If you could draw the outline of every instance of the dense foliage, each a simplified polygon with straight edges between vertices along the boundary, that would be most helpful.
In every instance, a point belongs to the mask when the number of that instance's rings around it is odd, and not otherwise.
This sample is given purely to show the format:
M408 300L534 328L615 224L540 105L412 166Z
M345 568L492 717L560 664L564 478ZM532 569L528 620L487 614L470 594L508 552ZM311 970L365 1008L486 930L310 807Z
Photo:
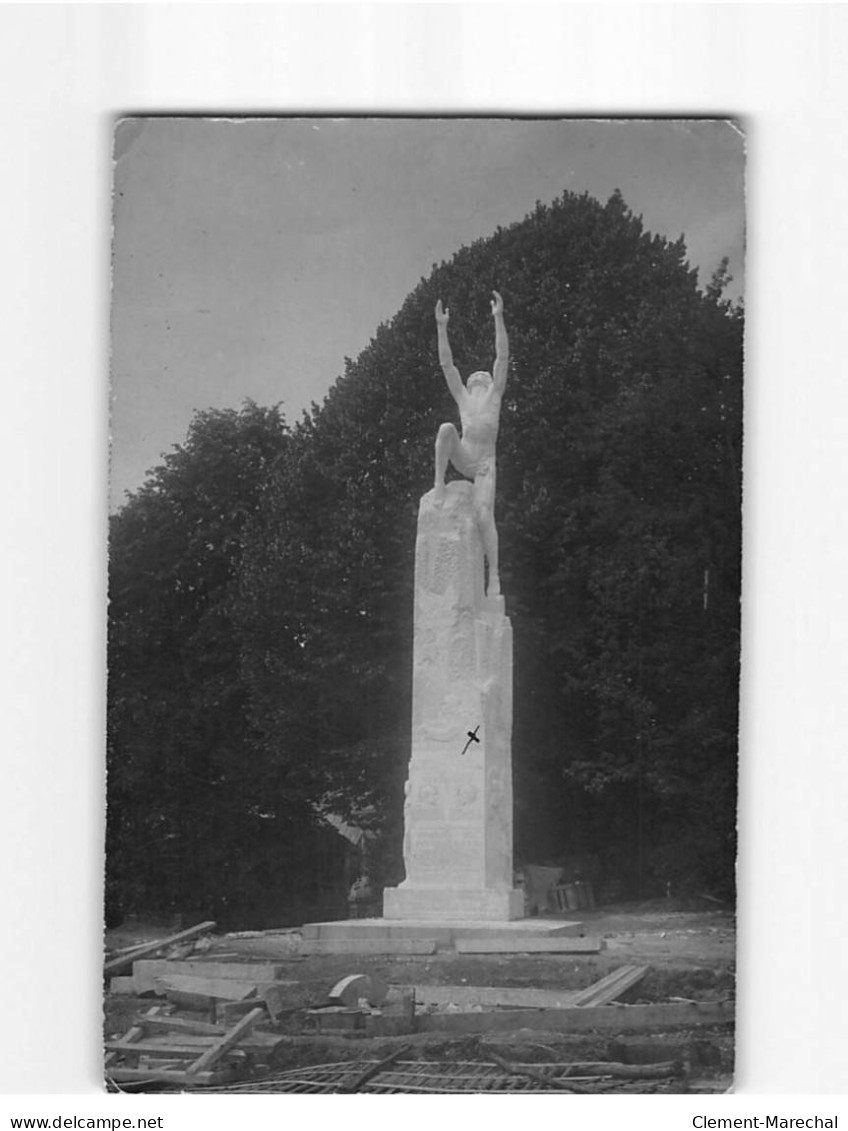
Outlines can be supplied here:
M256 906L282 897L279 888L299 872L298 898L309 903L308 886L320 883L315 866L327 846L316 837L311 809L284 793L279 759L265 758L251 731L248 688L241 676L241 645L234 614L243 563L244 533L248 522L256 523L261 493L289 438L279 411L247 404L242 411L202 412L195 416L186 443L172 452L111 522L108 707L107 914L134 908L161 913L209 912L226 921L248 913L256 920Z
M606 872L635 892L676 887L727 893L733 885L740 566L742 317L724 298L725 269L701 292L682 243L649 235L616 193L604 206L587 196L565 196L434 268L317 406L289 431L273 409L198 416L185 447L173 454L113 520L110 713L110 836L125 877L144 851L146 875L160 878L178 902L210 882L175 858L200 841L216 863L219 889L243 885L245 871L267 868L286 835L283 826L318 805L383 833L386 877L395 879L411 699L412 569L418 499L432 483L432 442L439 423L456 415L436 360L433 307L440 296L451 309L451 342L461 372L492 367L493 333L488 302L493 287L503 292L512 359L501 424L497 510L503 588L515 631L514 760L517 856L526 863L577 851L599 854Z

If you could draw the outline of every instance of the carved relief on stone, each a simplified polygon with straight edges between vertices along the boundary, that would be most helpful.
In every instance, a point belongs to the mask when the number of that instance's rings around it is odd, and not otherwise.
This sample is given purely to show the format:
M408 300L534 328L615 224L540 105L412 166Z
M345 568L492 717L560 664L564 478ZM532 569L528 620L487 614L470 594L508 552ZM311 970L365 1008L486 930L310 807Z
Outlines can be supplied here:
M439 541L428 588L433 592L441 595L447 592L457 571L458 544L452 540L441 538Z
M473 805L478 796L478 790L472 783L466 783L458 786L456 793L456 803L461 808L467 808Z
M445 816L445 795L444 784L438 779L428 777L418 781L413 794L413 800L411 808L419 820L443 820Z

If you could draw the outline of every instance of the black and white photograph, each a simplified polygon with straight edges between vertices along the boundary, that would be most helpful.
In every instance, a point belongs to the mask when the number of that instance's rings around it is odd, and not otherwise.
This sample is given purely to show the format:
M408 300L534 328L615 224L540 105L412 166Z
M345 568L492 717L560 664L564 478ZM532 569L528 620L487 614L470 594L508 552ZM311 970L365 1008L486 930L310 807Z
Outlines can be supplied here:
M275 1093L717 1093L733 1086L740 618L744 284L744 128L734 119L654 119L127 116L114 125L107 747L105 1080L110 1089Z
M838 4L175 3L0 4L3 503L0 964L3 975L0 1088L11 1131L174 1131L333 1118L374 1131L438 1120L526 1120L659 1131L838 1129L848 1093L845 914L848 598L845 348L848 7Z

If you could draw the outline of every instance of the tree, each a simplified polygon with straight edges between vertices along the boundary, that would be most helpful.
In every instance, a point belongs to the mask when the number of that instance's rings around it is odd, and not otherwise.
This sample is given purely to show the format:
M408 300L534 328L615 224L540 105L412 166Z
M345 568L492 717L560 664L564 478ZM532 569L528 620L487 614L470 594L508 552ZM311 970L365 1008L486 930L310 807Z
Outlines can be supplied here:
M240 412L212 410L196 414L184 445L174 449L112 520L110 531L107 888L120 893L122 904L154 911L203 909L219 914L257 889L271 885L281 846L300 835L309 818L275 789L276 765L262 761L249 727L248 691L241 675L241 650L231 607L240 575L245 525L255 516L268 475L288 444L288 430L280 413L248 402Z
M431 485L433 437L454 411L437 366L433 312L437 298L450 305L452 348L463 372L491 366L492 345L488 303L493 287L504 291L512 360L499 441L499 513L504 585L516 638L514 751L518 844L525 859L588 844L640 862L641 880L663 882L670 877L669 846L694 819L700 840L672 878L731 885L738 655L742 314L723 300L725 266L702 293L683 246L645 232L617 192L606 204L569 194L434 267L331 390L294 430L247 555L245 633L256 728L270 745L293 733L302 753L304 789L325 789L337 805L397 832L410 719L413 557L417 499ZM279 686L299 688L287 706L280 703Z

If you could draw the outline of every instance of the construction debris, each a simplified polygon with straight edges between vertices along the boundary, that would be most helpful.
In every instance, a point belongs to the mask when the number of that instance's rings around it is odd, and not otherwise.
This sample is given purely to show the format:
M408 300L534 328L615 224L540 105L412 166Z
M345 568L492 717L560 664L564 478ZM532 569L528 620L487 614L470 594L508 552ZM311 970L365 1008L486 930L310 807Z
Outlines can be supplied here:
M249 1063L268 1063L270 1054L286 1038L252 1032L254 1026L266 1013L261 1005L250 1012L229 1029L217 1026L147 1014L139 1018L133 1028L118 1041L107 1041L107 1079L114 1084L142 1082L176 1084L189 1088L227 1082Z
M579 1007L602 1006L617 1000L628 990L633 987L645 977L649 970L649 966L626 965L613 972L584 990L577 993L573 1004Z
M134 960L149 955L178 943L192 939L212 931L216 925L214 921L207 921L168 937L143 944L114 953L104 964L104 975L116 974L130 966Z
M424 1005L468 1007L473 1006L526 1008L561 1008L573 1006L578 991L559 990L547 990L519 987L503 987L456 985L424 985L416 984L413 990L416 1002Z
M257 998L259 984L254 980L204 978L196 975L165 975L154 980L154 988L156 993L164 995L171 1001L187 1009L211 1009L214 1003L240 1001Z
M328 994L330 1002L354 1007L359 1001L364 999L370 1006L379 1007L385 1002L389 987L383 980L374 975L354 974L345 977L335 984Z
M561 1032L596 1032L662 1031L677 1028L732 1023L734 1015L732 1002L718 1001L686 1004L608 1005L596 1007L580 1007L532 1010L494 1010L486 1012L469 1012L425 1014L415 1019L420 1032L475 1033L526 1029ZM377 1035L380 1027L368 1025L366 1029Z
M526 1093L614 1093L679 1091L682 1068L678 1063L644 1066L597 1062L586 1063L511 1064L489 1051L487 1061L436 1062L427 1060L397 1060L410 1050L408 1046L381 1060L346 1061L297 1068L270 1076L261 1081L210 1088L220 1094L275 1093L328 1094L348 1093L354 1090L374 1094L468 1094L513 1092Z
M344 921L275 933L286 945L261 951L272 932L215 938L201 958L192 940L214 925L206 922L177 935L112 952L108 965L126 972L109 980L112 993L136 996L158 994L160 1003L129 1021L127 1010L144 1006L116 996L107 1014L112 1021L105 1049L109 1087L137 1090L164 1088L257 1092L542 1092L559 1093L688 1090L679 1063L695 1074L726 1066L733 1019L732 980L695 982L679 971L657 973L650 993L622 1002L649 974L648 965L620 965L593 958L605 945L600 937L575 936L575 925L558 921L552 930L487 930L487 924L456 924L441 933L426 923L356 931ZM325 1064L280 1072L285 1065L347 1056L342 1065ZM650 1049L650 1063L641 1064L627 1049L639 1042ZM359 954L343 977L345 959L319 961L315 955ZM714 1047L716 1064L689 1051L696 1045ZM415 1060L409 1045L433 1055L440 1063ZM442 1063L449 1049L452 1056L477 1057L452 1064ZM697 984L707 1001L686 994ZM575 961L547 960L548 956L576 955ZM302 976L295 981L284 977L295 969ZM475 980L508 984L468 985ZM599 1053L611 1062L589 1061ZM182 946L192 951L178 959Z
M282 964L244 961L236 961L232 962L206 959L173 961L165 960L147 959L133 962L133 977L140 992L158 978L174 975L192 975L206 978L247 980L257 982L267 982L274 981L284 975L286 967Z
M557 1009L605 1005L616 1000L645 977L651 967L647 966L624 966L582 990L544 990L520 987L483 987L464 985L416 985L414 989L415 998L419 1003L439 1005L506 1007L545 1009Z

